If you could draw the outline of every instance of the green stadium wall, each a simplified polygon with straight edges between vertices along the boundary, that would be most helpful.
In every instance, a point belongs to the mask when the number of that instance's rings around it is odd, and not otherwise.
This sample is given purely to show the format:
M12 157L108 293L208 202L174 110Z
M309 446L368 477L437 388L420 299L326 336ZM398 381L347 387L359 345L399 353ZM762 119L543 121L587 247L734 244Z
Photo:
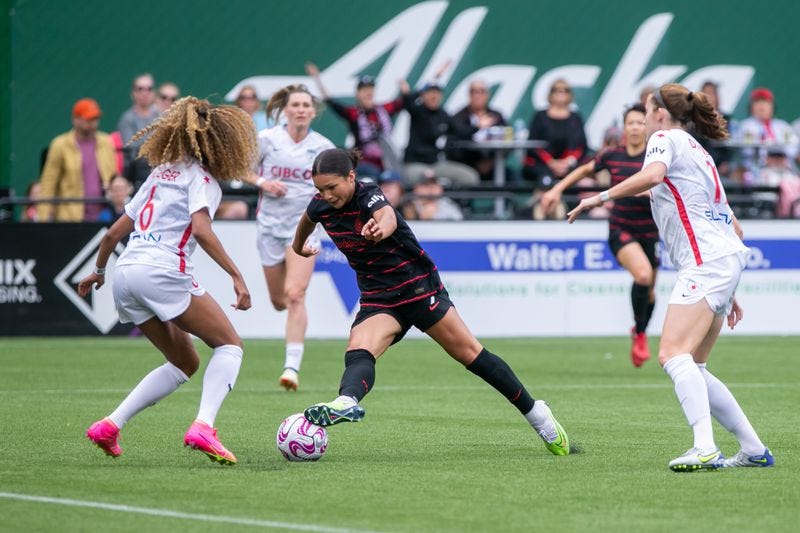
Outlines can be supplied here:
M184 93L222 101L247 80L256 84L262 97L277 86L294 81L305 81L303 63L311 59L319 65L331 94L345 98L352 95L357 75L366 73L378 76L378 98L394 97L398 78L407 78L412 85L425 80L447 59L453 61L443 80L449 108L458 107L466 98L465 79L478 75L495 86L493 104L512 117L528 120L556 76L570 79L593 145L628 103L635 101L642 85L678 81L697 87L706 78L720 82L723 109L742 119L747 113L747 95L754 86L769 86L775 93L778 115L790 121L800 116L797 22L800 6L796 0L778 0L759 5L745 0L716 1L676 0L656 7L653 3L627 0L601 3L579 0L562 4L538 1L333 2L320 0L268 1L122 1L4 0L0 78L3 82L0 187L13 187L19 195L39 174L39 156L52 137L70 128L70 107L76 99L90 95L99 101L104 111L100 129L113 132L120 114L130 105L129 88L134 75L151 71L158 82L174 81ZM347 131L330 111L319 118L315 128L341 145Z

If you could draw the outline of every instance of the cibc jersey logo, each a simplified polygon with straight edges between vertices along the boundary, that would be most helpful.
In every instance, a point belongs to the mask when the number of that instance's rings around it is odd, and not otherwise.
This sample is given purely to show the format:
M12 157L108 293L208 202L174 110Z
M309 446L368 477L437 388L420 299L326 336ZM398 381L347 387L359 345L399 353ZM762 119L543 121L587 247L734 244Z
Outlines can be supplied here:
M42 299L38 292L37 285L37 279L34 273L36 263L36 259L12 258L7 259L0 259L0 304L13 303L40 303Z
M85 300L77 294L77 283L93 271L100 242L107 229L103 228L88 242L54 279L54 283L61 291L102 334L108 333L118 322L119 318L113 296L113 269L117 258L124 250L123 245L119 243L109 258L106 268L106 282L100 290L92 290Z

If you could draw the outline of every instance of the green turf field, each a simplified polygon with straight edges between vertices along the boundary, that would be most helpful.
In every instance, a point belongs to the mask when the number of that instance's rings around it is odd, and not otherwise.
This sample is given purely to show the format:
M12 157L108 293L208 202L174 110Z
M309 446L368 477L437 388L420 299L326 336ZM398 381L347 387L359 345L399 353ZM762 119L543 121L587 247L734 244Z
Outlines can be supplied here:
M70 339L0 339L0 531L249 531L262 530L423 532L428 531L793 531L798 521L800 454L797 408L800 401L798 337L723 337L708 367L727 383L776 457L775 468L675 474L665 468L668 461L691 446L691 435L667 377L652 360L638 371L627 360L627 338L486 340L487 347L506 358L535 397L546 399L582 453L566 457L551 456L518 412L489 386L454 362L430 341L408 340L391 349L378 364L375 389L362 403L367 413L362 423L330 427L328 453L317 463L287 463L275 448L275 432L283 417L335 396L343 362L343 341L309 341L298 393L286 393L276 387L283 356L281 342L247 341L240 379L217 419L221 439L240 458L236 467L222 467L182 447L182 436L197 411L202 373L160 404L140 414L122 432L123 456L113 461L88 443L83 432L92 421L109 413L136 382L162 360L145 340L100 338ZM734 439L715 424L717 442L727 455L738 451ZM201 355L206 362L210 351L202 346ZM20 500L29 497L53 498L49 500Z

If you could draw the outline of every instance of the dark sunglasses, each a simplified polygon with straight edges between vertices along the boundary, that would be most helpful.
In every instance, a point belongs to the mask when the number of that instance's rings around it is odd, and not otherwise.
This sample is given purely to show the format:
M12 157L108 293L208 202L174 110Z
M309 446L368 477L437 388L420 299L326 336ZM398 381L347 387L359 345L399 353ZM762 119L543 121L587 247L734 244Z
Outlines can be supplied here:
M255 95L241 95L240 97L239 95L239 100L253 100L257 99L257 96Z
M174 102L177 98L177 96L167 95L163 94L159 94L158 96L160 100L170 101Z
M153 86L135 86L135 91L140 92L149 92L153 90Z
M552 93L560 93L558 92L566 93L568 94L572 92L570 88L564 87L556 87L551 90Z

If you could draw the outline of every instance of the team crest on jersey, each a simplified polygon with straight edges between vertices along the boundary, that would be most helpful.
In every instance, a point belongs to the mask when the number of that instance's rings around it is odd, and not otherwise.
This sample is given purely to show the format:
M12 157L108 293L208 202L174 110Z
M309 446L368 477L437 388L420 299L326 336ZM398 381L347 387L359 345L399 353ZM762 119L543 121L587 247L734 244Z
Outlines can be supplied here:
M360 218L356 218L354 224L354 229L357 234L361 234L362 229L363 227L363 223Z

